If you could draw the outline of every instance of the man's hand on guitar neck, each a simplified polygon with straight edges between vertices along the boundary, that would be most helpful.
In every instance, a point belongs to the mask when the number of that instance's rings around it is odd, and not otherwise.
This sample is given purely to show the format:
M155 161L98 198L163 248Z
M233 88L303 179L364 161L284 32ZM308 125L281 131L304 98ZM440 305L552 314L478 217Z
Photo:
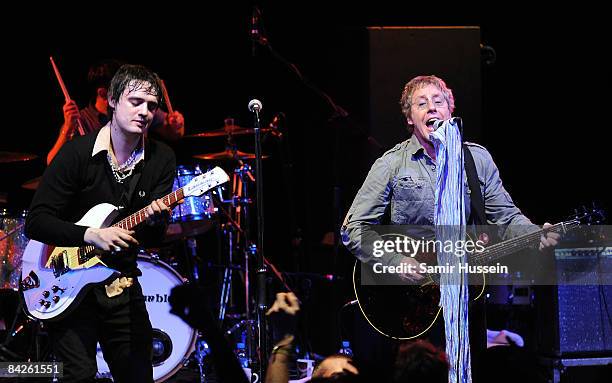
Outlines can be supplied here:
M542 251L549 251L557 245L561 237L559 233L549 231L545 231L540 239L539 250ZM543 225L542 229L546 229L553 226L553 225L547 222Z
M138 245L138 241L131 236L136 232L117 227L102 228L88 228L85 233L84 240L87 244L93 245L97 248L107 251L118 251L129 248L130 244Z
M150 226L155 226L167 223L171 215L171 211L169 207L163 203L162 199L158 199L151 202L151 203L145 210L146 223Z

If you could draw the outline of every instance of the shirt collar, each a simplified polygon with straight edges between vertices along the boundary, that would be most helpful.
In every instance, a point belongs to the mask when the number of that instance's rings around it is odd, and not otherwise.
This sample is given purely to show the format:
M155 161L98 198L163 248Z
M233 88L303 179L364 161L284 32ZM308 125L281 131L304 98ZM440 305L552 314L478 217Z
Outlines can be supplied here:
M103 126L98 133L93 149L91 156L93 157L100 152L105 151L109 151L111 146L110 127L108 123L107 125Z
M407 149L411 155L416 156L418 156L423 153L426 153L424 148L420 142L414 134L413 134L411 138L408 140Z

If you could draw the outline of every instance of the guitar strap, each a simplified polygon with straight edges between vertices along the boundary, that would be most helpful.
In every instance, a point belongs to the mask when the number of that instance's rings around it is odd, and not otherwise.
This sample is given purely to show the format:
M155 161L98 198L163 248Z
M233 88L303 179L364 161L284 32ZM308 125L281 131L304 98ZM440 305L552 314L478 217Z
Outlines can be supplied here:
M468 222L471 222L477 225L486 225L487 221L486 220L484 200L480 189L478 177L474 160L470 150L465 144L463 144L464 162L465 171L467 176L468 185L471 192L470 197L471 213Z

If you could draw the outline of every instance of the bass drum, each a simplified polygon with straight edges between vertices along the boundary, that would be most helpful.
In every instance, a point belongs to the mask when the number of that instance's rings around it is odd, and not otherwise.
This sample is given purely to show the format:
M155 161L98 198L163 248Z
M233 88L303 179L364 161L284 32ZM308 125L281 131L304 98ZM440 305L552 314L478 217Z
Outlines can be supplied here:
M169 378L177 372L195 349L196 331L189 326L179 317L170 313L171 306L168 300L172 288L183 283L185 279L167 264L148 255L139 255L137 263L142 273L139 279L146 302L146 306L153 329L153 375L155 382L162 382ZM97 359L98 371L97 378L112 378L109 368L103 357L99 343L98 345Z

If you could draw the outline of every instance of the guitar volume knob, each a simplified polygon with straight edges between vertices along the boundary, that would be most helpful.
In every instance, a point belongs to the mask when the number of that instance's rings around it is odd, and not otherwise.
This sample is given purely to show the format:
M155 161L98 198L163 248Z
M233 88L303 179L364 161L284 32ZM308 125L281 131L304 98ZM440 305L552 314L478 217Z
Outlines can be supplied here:
M65 289L63 289L56 285L53 285L51 289L53 292L54 293L58 293L56 292L61 291L63 293Z
M50 294L50 292L46 290L42 292L42 294L44 298L48 298Z

